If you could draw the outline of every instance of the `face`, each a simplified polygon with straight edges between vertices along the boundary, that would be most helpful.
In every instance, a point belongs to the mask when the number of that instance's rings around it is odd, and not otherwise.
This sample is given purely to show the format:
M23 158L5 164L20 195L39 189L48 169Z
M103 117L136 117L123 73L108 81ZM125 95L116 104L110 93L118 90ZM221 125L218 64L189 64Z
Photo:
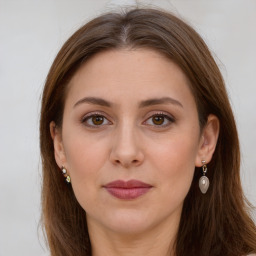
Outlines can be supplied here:
M76 198L87 214L88 226L93 225L119 233L132 232L143 232L159 225L167 225L179 221L184 198L187 194L191 184L195 167L200 161L201 138L196 104L189 87L189 83L185 75L177 65L155 51L147 49L137 50L112 50L97 54L84 64L73 77L69 85L64 111L63 124L60 135L55 137L55 156L59 166L64 165L69 173Z

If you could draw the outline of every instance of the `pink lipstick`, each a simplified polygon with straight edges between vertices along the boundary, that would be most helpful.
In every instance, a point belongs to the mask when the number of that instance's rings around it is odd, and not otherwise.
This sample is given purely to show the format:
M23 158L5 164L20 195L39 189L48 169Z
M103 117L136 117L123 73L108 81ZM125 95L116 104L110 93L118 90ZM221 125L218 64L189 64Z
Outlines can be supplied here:
M148 192L152 187L152 185L136 180L123 181L121 180L116 180L105 185L104 188L113 196L120 199L128 200L135 199L144 194Z

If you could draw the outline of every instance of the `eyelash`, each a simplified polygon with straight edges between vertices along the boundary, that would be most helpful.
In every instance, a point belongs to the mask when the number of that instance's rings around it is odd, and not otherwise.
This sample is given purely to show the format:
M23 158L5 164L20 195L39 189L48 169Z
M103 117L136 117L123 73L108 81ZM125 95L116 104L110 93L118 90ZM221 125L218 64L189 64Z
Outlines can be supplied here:
M95 113L90 114L86 115L82 118L81 122L87 126L93 128L101 128L99 127L104 125L94 125L86 124L86 123L88 120L93 118L94 117L104 117L102 118L108 120L103 114L95 112Z
M146 121L151 119L155 117L162 117L164 118L164 122L166 122L166 119L168 123L163 125L160 125L152 124L149 126L155 126L157 128L164 128L171 125L171 124L175 122L175 119L173 117L162 112L157 112L159 113L156 113L149 117Z
M149 120L155 117L161 117L165 118L165 122L167 118L168 124L160 125L153 124L148 126L154 126L158 129L164 128L170 125L175 122L175 118L162 112L158 112L149 117L144 123L148 120ZM110 121L101 113L95 112L96 113L91 113L87 115L86 115L82 118L81 123L82 123L91 128L95 129L100 128L104 125L106 125L107 124L93 125L86 123L87 122L94 117L101 117L105 120L108 120L109 123Z

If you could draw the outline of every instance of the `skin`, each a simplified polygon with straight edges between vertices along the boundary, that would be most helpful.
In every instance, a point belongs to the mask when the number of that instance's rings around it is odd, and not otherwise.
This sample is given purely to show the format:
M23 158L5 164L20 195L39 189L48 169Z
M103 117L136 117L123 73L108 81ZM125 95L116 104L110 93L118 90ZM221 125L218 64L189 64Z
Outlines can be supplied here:
M93 255L171 255L174 241L178 228L184 199L188 193L196 166L202 166L202 160L210 162L216 145L219 129L218 119L211 114L204 129L200 131L198 116L195 100L189 88L189 82L185 75L177 65L157 52L149 49L141 49L133 50L123 49L103 52L96 55L84 64L73 77L69 85L64 111L62 128L57 128L53 122L49 125L54 143L56 163L60 166L65 166L70 176L73 189L78 201L86 212L89 233L92 245ZM113 197L103 186L115 180L129 180L134 179L150 184L152 188L145 194L133 200L124 200ZM161 98L169 96L176 101L139 107L140 102L154 98ZM84 97L97 97L112 103L111 107L94 104L83 101ZM101 116L99 120L85 117L96 113ZM170 120L161 114L168 116Z

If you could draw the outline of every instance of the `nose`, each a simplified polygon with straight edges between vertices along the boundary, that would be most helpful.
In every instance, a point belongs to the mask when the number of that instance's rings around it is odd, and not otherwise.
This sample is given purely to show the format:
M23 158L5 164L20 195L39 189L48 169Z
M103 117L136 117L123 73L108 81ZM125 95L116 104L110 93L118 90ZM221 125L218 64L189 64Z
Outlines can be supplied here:
M112 141L112 146L110 156L110 161L115 165L119 165L125 168L128 168L141 165L144 160L144 154L142 150L142 143L140 140L138 132L135 127L131 126L133 125L124 124L116 129L115 131L115 135Z

